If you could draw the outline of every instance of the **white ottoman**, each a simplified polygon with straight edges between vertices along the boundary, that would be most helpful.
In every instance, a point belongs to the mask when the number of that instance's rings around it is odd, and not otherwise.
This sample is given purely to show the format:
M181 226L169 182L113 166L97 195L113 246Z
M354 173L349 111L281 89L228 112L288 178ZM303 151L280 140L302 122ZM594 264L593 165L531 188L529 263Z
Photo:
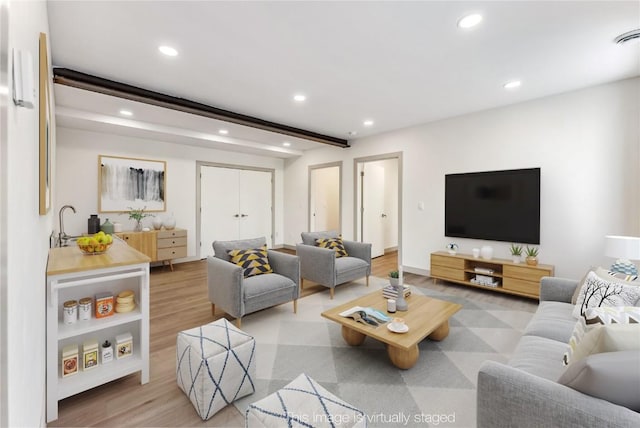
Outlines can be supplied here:
M178 333L177 340L177 384L191 401L202 420L207 420L224 407L235 400L254 392L255 364L255 339L234 326L225 319L221 319L212 323Z
M246 427L280 427L287 426L324 427L366 427L366 417L364 413L332 394L308 376L303 373L286 386L272 394L250 405L246 411L245 420Z

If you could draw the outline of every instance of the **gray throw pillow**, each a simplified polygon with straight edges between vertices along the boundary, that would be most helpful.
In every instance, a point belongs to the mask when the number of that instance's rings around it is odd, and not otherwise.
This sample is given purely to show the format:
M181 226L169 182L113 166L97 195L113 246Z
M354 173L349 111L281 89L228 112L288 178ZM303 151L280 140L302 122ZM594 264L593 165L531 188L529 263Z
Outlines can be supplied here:
M607 352L590 355L570 365L560 377L557 382L588 395L640 412L640 351L636 350Z

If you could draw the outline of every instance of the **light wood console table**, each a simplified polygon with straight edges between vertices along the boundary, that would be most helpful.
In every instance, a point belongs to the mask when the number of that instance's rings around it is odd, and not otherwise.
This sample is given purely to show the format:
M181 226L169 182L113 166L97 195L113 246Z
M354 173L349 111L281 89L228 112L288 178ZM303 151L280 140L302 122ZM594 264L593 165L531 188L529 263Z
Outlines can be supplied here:
M172 259L187 257L187 230L178 228L168 230L164 229L158 230L152 230L144 232L140 232L128 231L115 233L115 235L121 238L130 246L148 256L152 262L161 261L163 262L168 261L171 269L173 271Z
M554 276L554 266L543 264L532 266L525 263L514 263L510 260L493 258L489 260L475 258L471 255L463 254L452 255L447 252L441 251L431 253L431 278L439 279L478 288L504 293L539 299L539 293L540 279L545 276ZM477 284L471 281L477 274L494 278L498 284L494 287ZM476 268L484 270L483 272L476 271Z

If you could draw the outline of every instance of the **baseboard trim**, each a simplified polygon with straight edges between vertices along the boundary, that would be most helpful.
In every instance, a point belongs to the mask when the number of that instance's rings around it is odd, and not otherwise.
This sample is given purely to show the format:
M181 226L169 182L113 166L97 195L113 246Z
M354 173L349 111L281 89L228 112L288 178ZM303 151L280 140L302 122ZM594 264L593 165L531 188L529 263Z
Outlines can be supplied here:
M384 254L390 253L392 252L396 252L398 251L398 247L396 246L392 246L394 247L385 248L384 250Z
M423 276L430 277L430 270L421 269L421 268L414 267L403 265L403 271L406 272L414 274Z
M296 245L287 244L284 244L280 247L282 248L295 251L296 249Z

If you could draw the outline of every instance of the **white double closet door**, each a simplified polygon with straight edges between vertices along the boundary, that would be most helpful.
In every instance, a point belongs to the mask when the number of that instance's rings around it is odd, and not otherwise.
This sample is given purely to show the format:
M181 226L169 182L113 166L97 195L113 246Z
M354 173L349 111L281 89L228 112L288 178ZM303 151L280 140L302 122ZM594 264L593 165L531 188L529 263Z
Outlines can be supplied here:
M268 171L261 171L208 166L201 166L201 203L201 256L213 255L212 243L216 240L233 240L265 237L268 247L272 245L272 173Z

